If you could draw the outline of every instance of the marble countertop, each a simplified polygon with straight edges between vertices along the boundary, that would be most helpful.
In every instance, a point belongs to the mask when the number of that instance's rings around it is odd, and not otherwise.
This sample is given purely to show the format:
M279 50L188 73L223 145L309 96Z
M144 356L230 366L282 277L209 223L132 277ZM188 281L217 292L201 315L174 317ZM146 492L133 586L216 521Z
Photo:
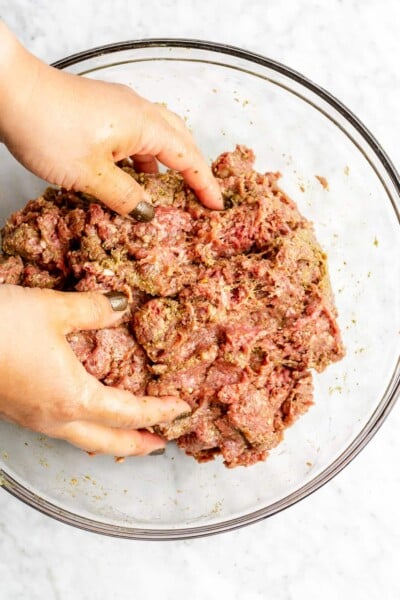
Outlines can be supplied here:
M198 540L163 543L125 541L93 535L50 520L0 490L0 597L5 600L70 600L148 598L190 598L196 600L211 598L292 600L320 598L333 599L393 600L400 597L400 580L397 574L400 542L400 473L397 465L400 452L400 411L397 405L376 436L353 462L329 484L307 499L268 520L236 532ZM170 36L208 39L244 47L285 63L326 88L353 110L374 134L398 166L400 162L398 136L400 129L400 77L398 67L400 44L398 29L400 6L397 0L327 0L323 1L233 0L216 2L189 0L115 0L111 2L44 0L0 0L0 15L30 50L49 62L86 48L127 39Z

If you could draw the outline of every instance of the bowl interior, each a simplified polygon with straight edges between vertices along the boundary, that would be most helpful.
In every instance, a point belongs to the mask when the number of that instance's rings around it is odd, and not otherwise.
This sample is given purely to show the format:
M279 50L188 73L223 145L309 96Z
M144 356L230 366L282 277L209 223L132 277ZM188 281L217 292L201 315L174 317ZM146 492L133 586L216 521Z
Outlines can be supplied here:
M123 50L83 59L67 69L91 77L129 85L153 101L164 102L186 120L202 150L210 160L239 143L252 147L257 155L257 169L282 172L281 187L297 202L301 212L314 222L318 239L328 255L331 279L347 354L344 360L315 377L315 406L286 432L285 439L266 462L249 468L226 469L220 461L199 465L170 444L165 456L130 459L116 465L110 457L91 457L67 444L0 422L0 465L13 492L55 516L95 530L134 537L160 537L193 535L230 527L265 516L282 508L316 487L345 462L376 426L393 390L399 346L399 271L400 249L399 223L394 204L398 199L396 189L378 156L360 133L340 111L295 76L281 71L272 64L258 64L247 58L202 48L170 47L159 45ZM46 184L30 175L0 147L0 223L42 190ZM316 175L327 178L328 190L317 180Z

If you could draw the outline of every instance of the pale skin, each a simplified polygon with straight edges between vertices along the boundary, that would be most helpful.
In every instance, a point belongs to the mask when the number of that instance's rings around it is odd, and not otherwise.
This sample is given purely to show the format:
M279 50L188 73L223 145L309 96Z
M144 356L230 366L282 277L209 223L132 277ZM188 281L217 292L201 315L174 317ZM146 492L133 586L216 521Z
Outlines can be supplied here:
M141 186L114 164L123 158L133 157L138 168L151 173L157 169L157 161L180 171L203 205L220 210L223 206L218 186L191 135L180 118L160 105L149 102L125 86L86 79L58 71L43 63L23 48L0 20L0 140L25 167L50 183L92 194L113 210L123 215L131 213L139 202L151 200ZM123 313L113 311L109 300L100 293L66 293L0 284L0 418L57 438L61 438L89 452L110 454L116 456L143 455L165 447L165 440L143 429L158 423L171 421L190 409L186 403L175 397L137 397L126 391L105 386L89 375L71 350L65 336L74 331L107 327L117 323Z

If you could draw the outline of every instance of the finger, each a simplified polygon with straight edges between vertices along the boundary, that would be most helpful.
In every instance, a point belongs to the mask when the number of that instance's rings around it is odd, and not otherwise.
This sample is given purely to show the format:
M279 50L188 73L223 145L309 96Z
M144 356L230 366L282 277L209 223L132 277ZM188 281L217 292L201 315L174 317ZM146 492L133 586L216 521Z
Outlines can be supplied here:
M96 329L100 329L114 325L120 320L125 311L128 307L128 299L124 294L117 292L111 292L107 294L102 294L98 292L52 292L52 302L51 315L56 322L59 331L64 335L75 331Z
M86 388L87 392L81 400L77 415L80 420L91 421L110 427L129 429L139 429L162 423L169 423L182 414L190 413L190 405L176 397L166 396L161 398L148 396L138 397L122 389L106 386L93 379L91 385Z
M92 452L102 454L108 454L121 457L126 456L141 455L145 455L165 447L166 443L160 436L144 431L126 430L114 429L93 423L78 421L74 421L63 425L51 432L51 436L63 439L76 446L88 452Z
M152 174L158 173L158 167L156 159L151 155L139 155L139 154L131 157L133 161L134 168L137 172L141 172L145 173Z
M130 175L119 168L110 159L109 163L106 163L101 170L101 177L96 176L87 181L85 189L110 208L121 215L125 216L133 212L139 203L151 204L151 196Z
M170 126L170 132L165 137L165 142L157 156L158 160L167 166L180 172L189 186L204 205L212 209L223 209L223 202L221 192L218 184L204 158L189 137Z
M219 186L210 168L196 145L192 135L187 128L183 120L179 116L162 105L155 103L154 108L157 115L157 127L162 146L156 156L163 164L182 173L187 184L191 187L198 198L205 206L214 209L223 209L223 200Z

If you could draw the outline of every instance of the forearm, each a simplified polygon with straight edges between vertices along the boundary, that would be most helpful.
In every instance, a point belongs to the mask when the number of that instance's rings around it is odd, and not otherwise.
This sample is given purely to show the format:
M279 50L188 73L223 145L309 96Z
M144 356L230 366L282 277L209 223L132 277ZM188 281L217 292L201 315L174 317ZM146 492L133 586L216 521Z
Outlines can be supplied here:
M22 46L14 35L6 26L4 22L0 21L0 141L6 143L17 122L19 122L24 111L29 104L29 99L35 86L42 63Z

